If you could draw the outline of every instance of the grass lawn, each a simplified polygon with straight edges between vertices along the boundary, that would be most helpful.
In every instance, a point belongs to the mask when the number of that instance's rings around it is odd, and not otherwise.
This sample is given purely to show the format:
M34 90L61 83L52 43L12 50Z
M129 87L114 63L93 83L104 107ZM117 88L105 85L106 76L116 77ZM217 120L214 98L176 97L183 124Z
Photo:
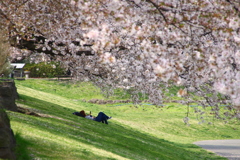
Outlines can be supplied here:
M88 103L84 101L95 98L104 99L99 89L86 82L72 84L70 82L29 79L25 81L16 81L17 88L20 98L17 102L18 106L28 109L41 115L43 117L39 117L8 111L7 112L11 121L11 125L17 139L17 155L19 160L38 159L57 159L75 160L80 159L95 159L93 160L109 159L164 160L213 160L226 159L217 156L198 147L192 143L196 141L204 140L223 139L240 139L239 132L239 121L231 120L227 125L222 121L214 119L210 116L205 118L206 122L199 124L198 117L194 112L193 108L190 108L190 125L185 125L182 119L186 116L187 106L174 103L165 104L164 107L156 107L152 105L135 106L131 104L112 104L100 105ZM108 125L93 121L73 115L72 113L79 110L91 111L93 115L97 115L100 110L112 117ZM211 122L211 124L206 123Z

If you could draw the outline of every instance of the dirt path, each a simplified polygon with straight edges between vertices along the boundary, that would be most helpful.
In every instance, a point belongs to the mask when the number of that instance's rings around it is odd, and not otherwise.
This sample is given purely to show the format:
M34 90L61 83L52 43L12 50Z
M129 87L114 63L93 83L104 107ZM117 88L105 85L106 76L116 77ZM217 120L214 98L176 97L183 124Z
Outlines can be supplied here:
M228 158L230 160L240 160L240 139L235 139L231 140L209 140L196 142L193 144L195 144L205 149L215 153L220 156Z

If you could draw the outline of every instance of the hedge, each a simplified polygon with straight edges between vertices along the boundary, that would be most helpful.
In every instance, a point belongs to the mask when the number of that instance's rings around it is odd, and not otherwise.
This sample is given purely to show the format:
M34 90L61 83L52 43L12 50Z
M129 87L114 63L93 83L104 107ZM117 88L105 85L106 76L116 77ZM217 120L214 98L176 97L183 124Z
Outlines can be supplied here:
M61 64L60 62L41 62L37 64L31 64L29 63L25 65L24 70L26 71L30 71L30 77L43 78L51 78L56 76L57 75L61 75L65 74L65 69Z

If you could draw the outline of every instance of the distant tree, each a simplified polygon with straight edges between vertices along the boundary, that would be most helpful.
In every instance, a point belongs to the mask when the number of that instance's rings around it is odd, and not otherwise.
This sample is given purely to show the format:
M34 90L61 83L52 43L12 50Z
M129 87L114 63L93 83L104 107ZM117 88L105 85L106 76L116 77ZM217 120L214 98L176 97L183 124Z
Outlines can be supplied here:
M169 85L180 85L185 87L186 94L184 104L193 101L205 107L211 106L218 116L219 105L225 105L229 111L240 108L240 0L172 0L168 1L162 0L49 0L5 0L0 2L0 12L2 23L7 29L12 46L37 52L42 52L49 55L54 59L62 60L70 67L73 74L77 77L86 76L104 89L111 90L120 86L132 89L133 98L137 100L139 91L150 97L149 101L159 106ZM240 116L237 111L232 117ZM200 100L195 98L197 96L204 98Z

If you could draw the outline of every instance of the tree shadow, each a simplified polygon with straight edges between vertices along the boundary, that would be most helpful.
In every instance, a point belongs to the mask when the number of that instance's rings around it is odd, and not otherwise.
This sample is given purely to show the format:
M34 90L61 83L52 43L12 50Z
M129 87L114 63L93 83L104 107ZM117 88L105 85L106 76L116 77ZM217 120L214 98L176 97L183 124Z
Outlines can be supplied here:
M16 144L16 148L15 150L16 156L18 160L29 160L33 158L29 155L31 155L28 149L29 146L34 145L29 141L27 140L22 137L21 133L17 133L19 132L15 133Z

